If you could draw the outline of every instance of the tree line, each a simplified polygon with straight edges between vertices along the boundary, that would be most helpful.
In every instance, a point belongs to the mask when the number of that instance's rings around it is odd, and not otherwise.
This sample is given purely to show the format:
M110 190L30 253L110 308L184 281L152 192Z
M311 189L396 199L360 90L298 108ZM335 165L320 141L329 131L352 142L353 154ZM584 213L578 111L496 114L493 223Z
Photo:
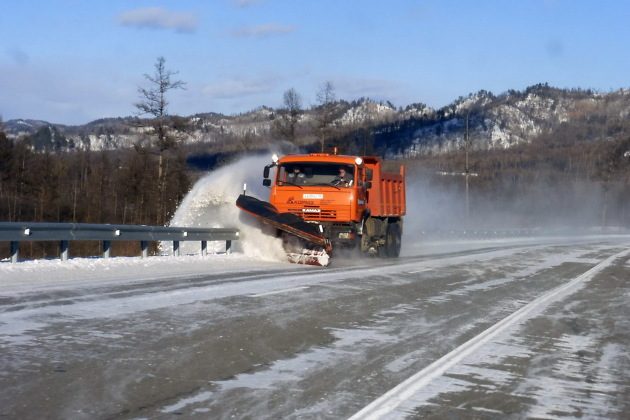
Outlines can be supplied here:
M0 129L0 221L104 223L163 225L169 221L191 184L191 177L186 167L184 154L176 150L160 154L155 148L139 145L132 149L113 151L75 151L70 153L34 152L27 141L10 141ZM27 256L31 252L35 255L56 255L55 244L40 243L35 249L25 250ZM168 175L168 182L155 182L161 177L158 171L160 156L162 157L162 166ZM80 251L73 244L73 250Z
M450 203L459 210L455 225L471 227L498 224L497 215L505 216L506 227L521 226L537 227L550 225L580 227L630 227L630 127L605 140L595 139L586 133L599 130L598 124L579 122L563 124L554 130L542 134L529 143L514 146L507 149L473 150L469 152L469 171L477 176L469 177L471 206L471 221L464 220L463 199L464 195L465 149L434 155L426 155L407 160L411 180L422 179L435 190L449 191L461 200ZM462 175L444 176L445 173ZM620 127L612 127L613 132Z

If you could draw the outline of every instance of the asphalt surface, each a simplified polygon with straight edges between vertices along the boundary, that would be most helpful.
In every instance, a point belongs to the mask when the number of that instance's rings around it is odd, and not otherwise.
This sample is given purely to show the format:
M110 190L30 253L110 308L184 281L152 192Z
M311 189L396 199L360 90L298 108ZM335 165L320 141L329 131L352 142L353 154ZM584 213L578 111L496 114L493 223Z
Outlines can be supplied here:
M393 260L346 260L326 269L289 265L225 274L218 273L124 284L37 289L4 295L0 289L0 417L13 419L250 418L338 419L350 417L378 402L379 406L361 418L628 418L630 414L630 329L629 240L597 238L522 245L484 244L465 251L427 253ZM395 387L412 379L405 393Z

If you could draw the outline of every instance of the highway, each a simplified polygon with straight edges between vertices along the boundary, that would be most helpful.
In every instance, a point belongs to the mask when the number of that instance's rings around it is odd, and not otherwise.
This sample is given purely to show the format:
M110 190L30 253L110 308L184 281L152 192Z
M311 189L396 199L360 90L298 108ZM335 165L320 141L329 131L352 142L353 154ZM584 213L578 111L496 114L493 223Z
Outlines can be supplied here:
M176 273L173 269L140 277L125 266L106 280L77 275L71 282L0 283L0 417L15 419L94 419L247 418L292 419L469 418L544 417L627 418L630 412L630 307L630 237L618 235L444 243L409 249L399 260L363 259L336 260L330 268L251 262L208 266L203 270Z

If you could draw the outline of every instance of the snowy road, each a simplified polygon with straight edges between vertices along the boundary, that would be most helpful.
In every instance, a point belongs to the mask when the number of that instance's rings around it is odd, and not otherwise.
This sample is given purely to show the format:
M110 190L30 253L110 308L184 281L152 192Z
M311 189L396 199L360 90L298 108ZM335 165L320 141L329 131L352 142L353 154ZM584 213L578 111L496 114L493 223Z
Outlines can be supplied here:
M167 258L72 261L68 264L45 262L0 266L0 417L13 418L285 418L432 418L579 417L626 418L630 412L630 308L630 236L530 239L496 241L425 243L395 262L374 259L340 262L328 269L255 261L239 255L173 259Z

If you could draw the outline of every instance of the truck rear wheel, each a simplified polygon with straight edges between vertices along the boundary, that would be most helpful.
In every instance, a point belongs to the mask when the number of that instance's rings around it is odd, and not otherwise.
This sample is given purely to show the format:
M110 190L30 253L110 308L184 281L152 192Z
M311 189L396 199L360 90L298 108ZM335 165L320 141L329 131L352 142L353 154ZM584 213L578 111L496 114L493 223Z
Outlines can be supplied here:
M389 258L396 258L399 256L401 247L401 231L400 227L398 223L389 223L387 227L385 239L385 243L383 247L379 248L379 256Z
M399 257L400 252L401 248L401 236L402 232L398 223L393 223L388 226L387 236L388 254L389 258L395 258Z

